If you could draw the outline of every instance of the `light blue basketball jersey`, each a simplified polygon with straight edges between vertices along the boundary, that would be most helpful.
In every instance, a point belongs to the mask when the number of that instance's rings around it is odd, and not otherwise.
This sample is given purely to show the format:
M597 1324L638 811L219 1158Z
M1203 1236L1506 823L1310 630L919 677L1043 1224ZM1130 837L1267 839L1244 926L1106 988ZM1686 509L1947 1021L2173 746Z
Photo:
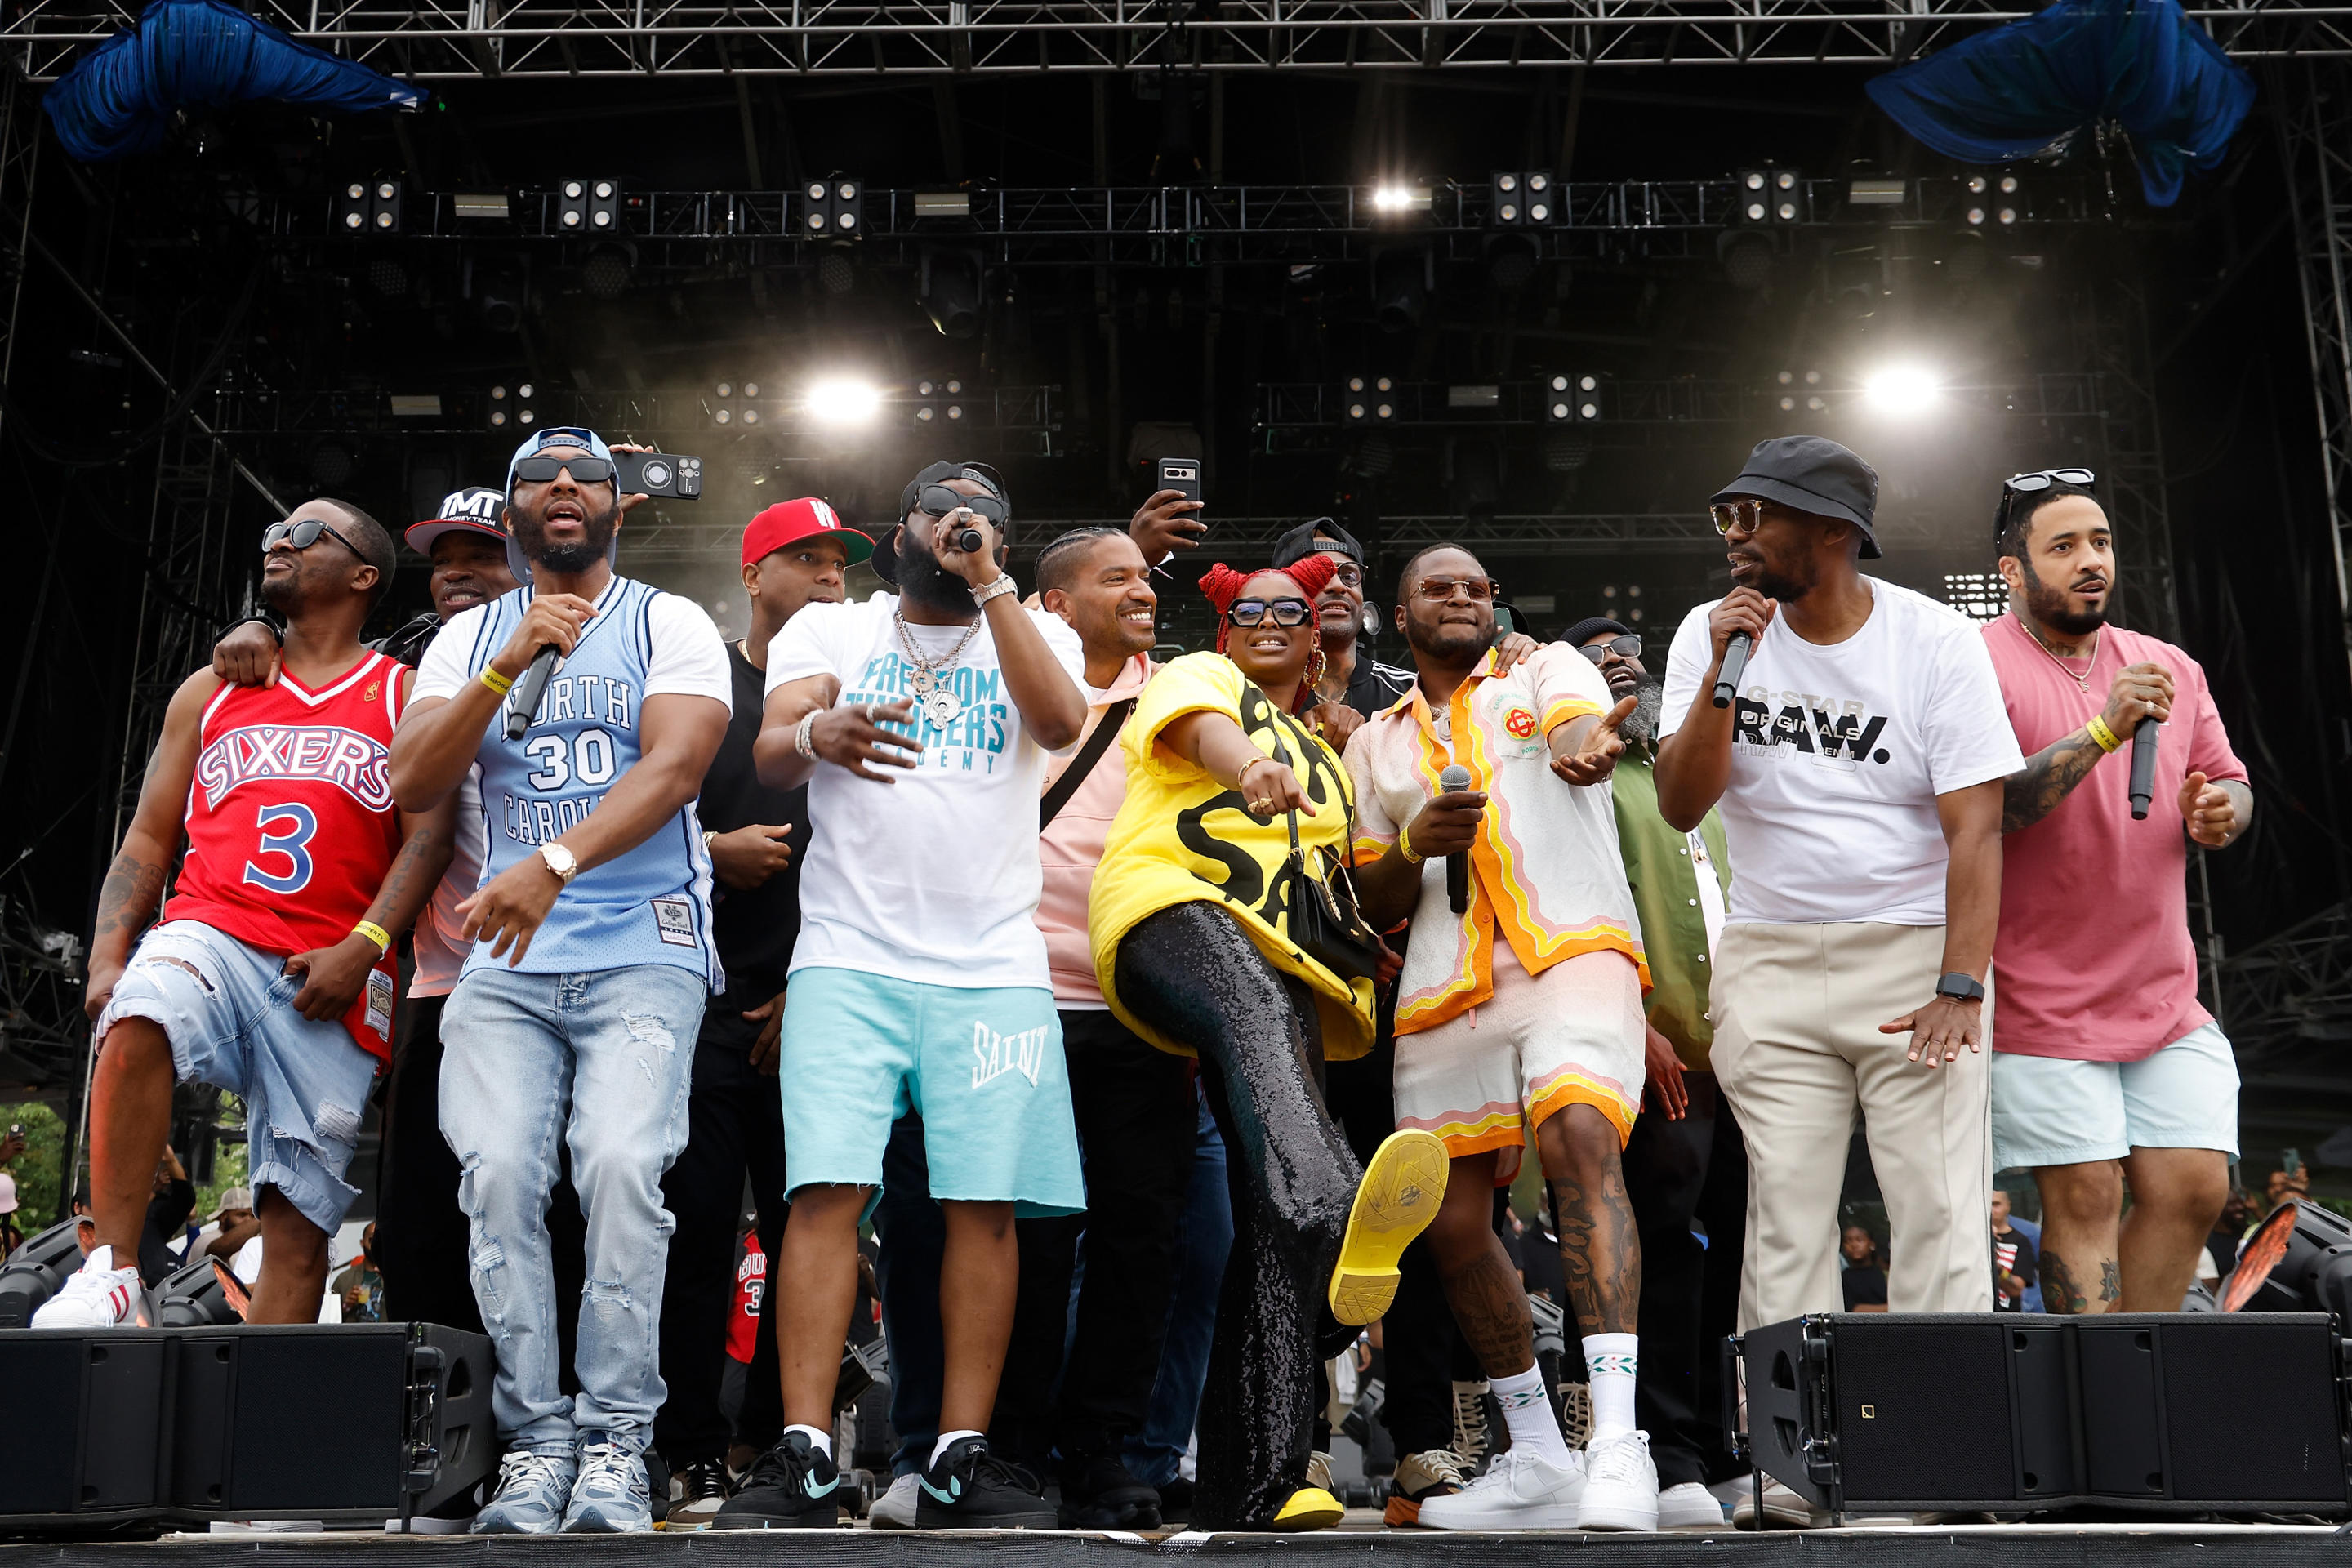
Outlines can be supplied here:
M659 593L647 584L615 576L596 601L597 614L549 682L530 727L519 742L505 739L505 705L495 713L478 751L483 821L488 849L484 882L528 858L586 817L639 756L642 697L652 657L649 608ZM715 993L726 984L711 933L711 868L694 804L690 803L628 853L582 873L562 892L517 970L525 973L583 973L656 963L702 974ZM467 652L467 675L477 677L509 639L531 599L526 584L490 604ZM507 964L478 942L466 959L465 971Z

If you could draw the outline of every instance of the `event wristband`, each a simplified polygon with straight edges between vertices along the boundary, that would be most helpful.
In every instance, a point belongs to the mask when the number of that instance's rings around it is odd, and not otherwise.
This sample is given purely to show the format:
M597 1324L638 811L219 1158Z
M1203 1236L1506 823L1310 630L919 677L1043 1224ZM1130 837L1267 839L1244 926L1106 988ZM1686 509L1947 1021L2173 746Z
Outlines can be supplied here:
M2095 714L2089 721L2085 728L2091 738L2106 752L2112 753L2121 746L2122 741L2105 721L2103 716Z
M354 933L364 936L375 945L380 953L388 952L392 940L390 933L379 925L372 921L362 920L352 928Z
M794 738L795 752L803 758L814 761L817 757L813 736L813 726L821 710L814 710L803 717L796 729Z
M479 681L502 699L510 692L514 683L512 679L487 665L478 677Z
M1401 831L1397 846L1407 864L1418 866L1427 858L1414 849L1410 842L1410 825L1404 830Z

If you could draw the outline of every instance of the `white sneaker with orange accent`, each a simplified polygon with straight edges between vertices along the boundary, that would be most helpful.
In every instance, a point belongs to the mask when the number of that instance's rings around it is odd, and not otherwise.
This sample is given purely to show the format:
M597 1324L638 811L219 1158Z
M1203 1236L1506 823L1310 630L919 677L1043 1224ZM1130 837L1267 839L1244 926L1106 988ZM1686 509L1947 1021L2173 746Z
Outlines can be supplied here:
M88 1255L80 1270L68 1278L58 1294L34 1312L29 1327L37 1329L82 1329L135 1325L143 1300L144 1288L137 1267L115 1268L110 1246L100 1246Z

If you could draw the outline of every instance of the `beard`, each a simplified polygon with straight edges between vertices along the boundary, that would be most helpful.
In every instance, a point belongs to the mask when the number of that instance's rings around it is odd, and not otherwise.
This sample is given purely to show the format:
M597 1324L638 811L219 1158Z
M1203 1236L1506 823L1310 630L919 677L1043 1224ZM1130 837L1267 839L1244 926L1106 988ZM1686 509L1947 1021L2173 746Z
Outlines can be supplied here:
M1639 679L1634 695L1636 703L1635 710L1621 724L1620 731L1626 739L1646 744L1655 739L1663 707L1663 677L1645 674Z
M548 542L543 519L520 513L515 516L514 531L517 544L527 559L557 574L571 575L583 573L606 557L619 524L620 510L616 496L614 504L601 514L589 513L583 517L584 538L577 544L554 545Z
M2071 638L2091 635L2105 624L2107 617L2105 606L2086 613L2068 609L2063 591L2047 585L2036 574L2031 561L2021 556L2020 563L2024 579L2024 595L2028 614L2035 620Z
M946 569L930 551L916 542L910 531L902 526L899 531L897 559L898 584L902 595L927 608L946 613L969 614L973 610L971 587L964 580Z
M283 614L289 614L299 605L301 596L299 583L300 566L298 559L294 569L278 578L263 577L258 589L258 596L270 608Z
M1814 584L1812 579L1801 582L1783 574L1769 562L1761 562L1750 586L1766 597L1784 603L1793 602L1802 598Z
M1426 624L1408 613L1405 636L1409 647L1447 666L1474 664L1494 641L1492 626L1480 629L1469 626Z

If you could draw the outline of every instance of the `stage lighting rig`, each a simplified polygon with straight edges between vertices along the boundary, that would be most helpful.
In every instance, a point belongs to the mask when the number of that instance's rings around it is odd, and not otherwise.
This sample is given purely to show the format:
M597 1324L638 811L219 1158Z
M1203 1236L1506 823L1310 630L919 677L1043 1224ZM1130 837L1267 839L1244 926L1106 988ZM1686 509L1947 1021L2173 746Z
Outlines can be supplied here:
M1395 421L1396 408L1393 380L1387 376L1369 378L1359 376L1349 379L1343 389L1342 424L1352 426L1390 424Z
M1555 211L1551 175L1548 171L1503 171L1490 175L1490 202L1488 218L1490 226L1509 227L1523 225L1544 226L1551 222Z
M1430 186L1388 182L1375 185L1370 192L1370 205L1376 215L1390 217L1400 217L1409 213L1430 211L1433 201L1433 190Z
M919 431L959 426L966 422L969 410L963 397L963 387L960 379L949 378L941 381L925 380L918 382L916 389L918 400L912 416L914 428Z
M812 237L853 238L862 237L865 227L863 181L835 174L824 180L811 181L804 188L803 229Z
M1399 333L1417 326L1423 315L1430 292L1433 289L1433 257L1425 249L1395 249L1375 254L1372 262L1372 303L1375 322L1383 332Z
M714 401L709 405L712 422L719 426L753 428L762 424L763 415L756 401L761 396L761 385L756 380L739 383L724 378L713 385Z
M619 188L616 182L609 179L572 179L563 181L558 188L558 226L564 235L589 233L603 235L619 232Z
M337 197L336 231L347 235L397 235L401 230L403 187L397 181L387 180L352 181L346 184Z
M1980 174L1969 175L1966 181L1968 205L1963 216L1970 227L1983 227L1989 220L2003 227L2013 227L2025 214L2024 194L2018 175L2006 174L1997 176Z
M831 378L812 384L806 400L808 413L818 423L833 426L848 427L869 424L879 411L881 393L870 384L852 378Z
M1935 405L1939 392L1937 381L1931 372L1919 366L1892 366L1879 370L1864 378L1863 395L1865 405L1878 413L1895 417L1909 417L1923 414Z
M536 390L533 384L525 382L510 389L502 384L489 387L488 423L492 429L504 429L513 426L528 429L537 425L537 416L532 403Z
M1556 373L1549 378L1546 391L1545 417L1547 425L1595 424L1602 417L1601 375L1591 372Z
M965 250L931 247L924 249L918 267L917 300L942 336L956 339L970 338L979 331L983 288L983 259L979 254Z
M1777 224L1793 224L1802 217L1802 181L1795 171L1780 168L1740 170L1735 177L1738 197L1736 216L1738 223L1752 226L1768 226Z

